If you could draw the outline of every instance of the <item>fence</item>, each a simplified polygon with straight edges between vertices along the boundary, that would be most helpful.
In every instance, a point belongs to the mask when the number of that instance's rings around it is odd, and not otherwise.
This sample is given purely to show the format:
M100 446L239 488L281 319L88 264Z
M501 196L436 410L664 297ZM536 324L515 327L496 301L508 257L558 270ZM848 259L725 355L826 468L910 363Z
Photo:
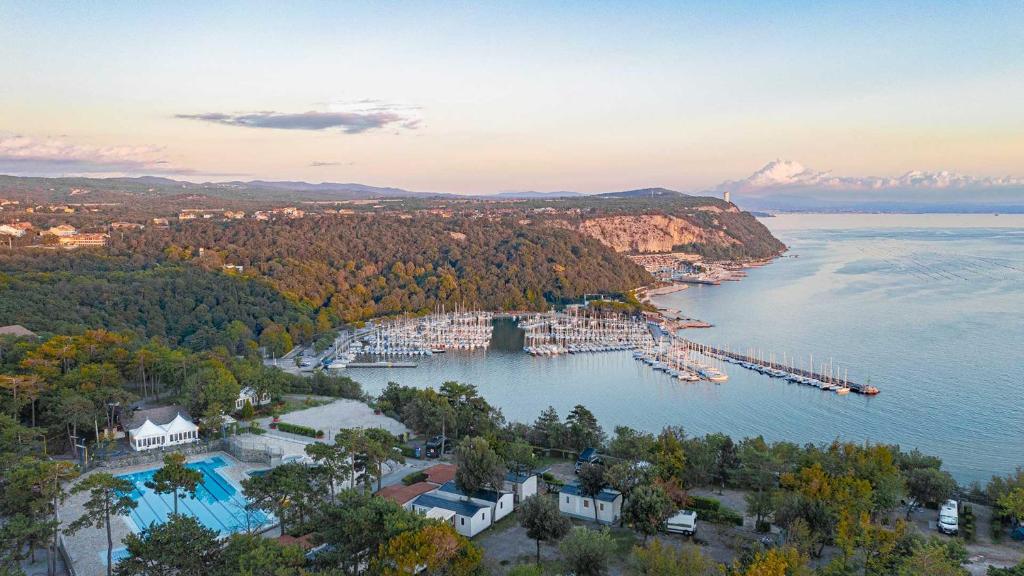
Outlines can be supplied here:
M89 460L83 471L87 471L99 467L119 468L135 466L145 464L162 462L165 455L171 453L180 453L187 457L205 453L224 450L224 439L217 438L194 443L165 447L160 447L138 452L134 451L109 457L96 457Z
M244 440L237 437L229 437L225 443L225 450L240 461L252 463L259 463L268 465L272 464L275 458L280 461L284 452L278 447L269 446L268 444L254 440Z

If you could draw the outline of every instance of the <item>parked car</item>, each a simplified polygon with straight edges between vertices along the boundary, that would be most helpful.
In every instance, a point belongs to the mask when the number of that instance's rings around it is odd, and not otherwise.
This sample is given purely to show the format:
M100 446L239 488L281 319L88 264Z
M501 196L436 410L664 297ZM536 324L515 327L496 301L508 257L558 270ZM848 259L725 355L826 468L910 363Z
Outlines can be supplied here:
M602 461L596 449L594 448L587 448L582 451L577 460L575 466L575 472L577 475L584 464L601 464Z
M667 520L666 519L665 531L669 533L675 533L693 536L697 531L697 511L682 510Z
M453 442L445 436L441 435L430 438L425 444L425 453L427 458L437 458L441 456L443 448L444 453L450 453L453 449Z

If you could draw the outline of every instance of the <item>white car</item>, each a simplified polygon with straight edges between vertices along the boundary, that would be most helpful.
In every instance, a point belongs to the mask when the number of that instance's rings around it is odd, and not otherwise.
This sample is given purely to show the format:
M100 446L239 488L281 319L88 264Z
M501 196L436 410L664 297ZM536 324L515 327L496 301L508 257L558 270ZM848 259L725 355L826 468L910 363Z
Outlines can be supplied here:
M683 510L666 520L666 532L672 533L676 533L693 536L697 531L697 513L694 511Z

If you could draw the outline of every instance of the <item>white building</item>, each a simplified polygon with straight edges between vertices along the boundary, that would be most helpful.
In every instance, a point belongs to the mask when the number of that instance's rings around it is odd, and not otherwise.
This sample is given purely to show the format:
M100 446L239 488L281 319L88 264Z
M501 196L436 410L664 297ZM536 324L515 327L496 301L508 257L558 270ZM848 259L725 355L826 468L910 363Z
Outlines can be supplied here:
M531 472L508 472L505 477L503 488L505 491L512 492L514 496L514 504L517 505L525 499L537 494L538 490L538 479L537 475Z
M257 392L251 387L246 386L241 390L238 397L235 402L235 410L241 410L247 401L254 407L267 404L271 402L271 398L269 394L264 394L258 398Z
M411 509L428 517L443 519L450 522L458 533L470 539L489 527L493 521L489 506L468 500L449 499L441 496L436 492L420 495L412 502Z
M6 235L16 237L21 237L25 235L25 230L6 224L2 224L4 225L0 225L0 235Z
M482 489L471 495L467 495L458 488L454 480L445 483L432 494L442 498L472 502L479 505L488 506L492 513L493 522L497 522L512 512L514 507L514 496L512 492L498 491Z
M615 490L605 488L595 497L583 496L578 484L566 484L559 493L559 510L563 514L585 520L595 521L595 506L597 510L596 518L599 523L611 525L617 522L621 516L623 498L621 493Z
M137 410L132 416L131 422L126 426L129 443L134 450L141 451L164 447L193 443L198 441L198 426L193 423L184 410L175 405L147 410Z

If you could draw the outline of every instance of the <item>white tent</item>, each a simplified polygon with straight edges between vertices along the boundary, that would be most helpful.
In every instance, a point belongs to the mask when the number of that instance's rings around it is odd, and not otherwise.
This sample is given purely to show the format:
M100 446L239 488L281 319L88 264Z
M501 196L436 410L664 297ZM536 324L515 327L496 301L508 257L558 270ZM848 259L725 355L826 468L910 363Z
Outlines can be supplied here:
M142 425L129 431L132 447L137 450L142 450L156 447L164 444L165 430L151 421L147 419Z
M183 417L178 413L174 419L169 423L163 426L166 438L165 445L174 445L192 442L198 437L198 426Z

